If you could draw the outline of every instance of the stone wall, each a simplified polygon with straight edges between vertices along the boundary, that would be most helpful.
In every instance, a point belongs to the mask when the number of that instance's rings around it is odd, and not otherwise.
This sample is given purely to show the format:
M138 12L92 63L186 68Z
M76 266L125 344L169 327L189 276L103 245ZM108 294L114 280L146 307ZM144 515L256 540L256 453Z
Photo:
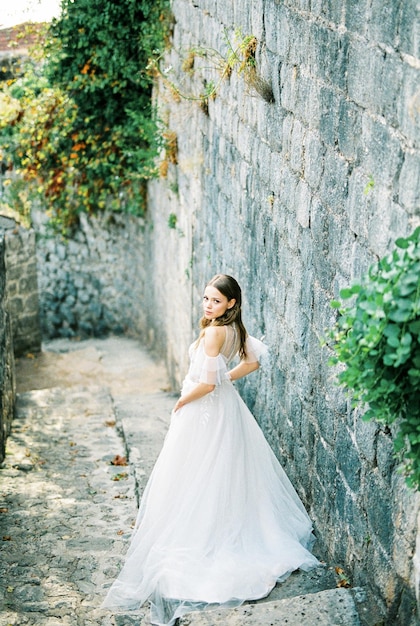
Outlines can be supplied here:
M0 217L0 228L4 229L6 246L6 255L5 259L7 282L7 290L15 356L19 357L26 353L40 352L41 347L41 331L40 327L37 272L35 241L35 232L31 229L27 229L20 226L12 219Z
M10 431L14 412L15 390L14 362L12 332L8 307L6 283L6 270L5 265L6 247L4 233L0 231L0 463L4 460L5 454L6 439Z
M143 304L148 297L149 284L145 262L144 229L144 219L113 213L91 218L81 215L80 228L67 240L51 234L41 213L36 211L33 217L38 236L37 247L42 335L47 338L58 337L73 337L100 336L109 332L142 334L145 327L144 321Z
M414 624L415 591L417 571L413 564L417 526L418 497L407 491L395 468L390 430L362 421L336 385L333 371L327 366L328 352L320 343L325 329L335 321L329 302L373 262L392 249L395 238L409 234L419 222L420 61L418 47L418 7L414 0L392 2L344 0L340 2L297 0L174 0L174 44L162 68L167 79L178 85L187 99L161 83L156 98L171 131L177 135L177 165L170 161L166 179L150 184L149 224L154 228L147 253L154 293L145 301L146 319L162 346L167 342L169 368L177 385L185 372L187 348L198 320L202 288L214 272L222 271L238 277L245 294L244 317L250 333L265 337L272 353L264 369L241 385L241 390L313 517L321 549L331 562L344 567L354 584L369 587L389 624ZM205 108L192 98L220 76L207 58L186 62L191 48L200 46L227 54L226 33L232 43L237 28L258 38L256 58L260 79L273 90L274 102L267 102L235 69Z

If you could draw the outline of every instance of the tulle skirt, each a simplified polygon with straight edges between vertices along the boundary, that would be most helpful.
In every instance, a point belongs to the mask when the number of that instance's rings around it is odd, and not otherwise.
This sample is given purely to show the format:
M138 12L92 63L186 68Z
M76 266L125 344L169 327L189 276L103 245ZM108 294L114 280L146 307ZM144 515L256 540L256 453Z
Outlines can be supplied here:
M144 492L134 532L123 569L106 596L103 606L116 609L138 609L146 600L150 600L152 624L170 626L184 613L216 607L231 607L266 596L276 584L298 568L308 570L321 564L309 551L314 541L311 522L297 494L264 437L258 425L231 382L226 381L202 399L189 403L171 416L171 423L163 447ZM188 392L195 384L187 378L182 392Z

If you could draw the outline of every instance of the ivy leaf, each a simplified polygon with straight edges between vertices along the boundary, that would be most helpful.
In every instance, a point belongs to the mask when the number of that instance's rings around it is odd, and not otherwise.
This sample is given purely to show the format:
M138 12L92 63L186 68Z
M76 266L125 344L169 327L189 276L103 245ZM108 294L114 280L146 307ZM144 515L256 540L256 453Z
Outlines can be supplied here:
M411 333L414 335L420 336L420 319L418 320L416 320L409 323L408 327Z
M410 244L409 240L403 238L399 238L395 241L395 245L400 248L402 249L406 249L408 248Z
M350 288L345 288L340 290L340 294L341 298L346 299L351 298L354 294L355 292Z

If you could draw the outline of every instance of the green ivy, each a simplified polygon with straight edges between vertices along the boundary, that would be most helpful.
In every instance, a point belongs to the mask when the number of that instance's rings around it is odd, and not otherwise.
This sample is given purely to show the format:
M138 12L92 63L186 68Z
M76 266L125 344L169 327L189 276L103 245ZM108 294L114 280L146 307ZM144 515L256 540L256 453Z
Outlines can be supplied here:
M408 485L416 489L420 489L420 226L410 237L397 239L395 250L371 267L367 275L361 282L341 291L340 295L343 300L353 299L347 307L340 301L334 301L330 304L339 310L340 315L336 324L328 336L335 354L330 360L330 365L345 364L345 369L338 374L339 383L352 392L354 406L358 403L367 404L364 420L375 419L383 423L396 425L394 443L397 455L403 462L402 466Z
M21 189L22 178L27 184L25 207L37 197L49 213L53 225L64 233L76 223L81 212L96 213L106 209L141 214L145 207L145 181L158 174L156 158L165 144L161 127L151 97L153 78L148 70L149 60L162 54L169 31L169 0L62 0L62 16L53 22L42 45L43 54L40 62L29 64L24 75L3 86L0 107L2 112L7 102L8 114L0 120L1 157L6 166L14 169L21 180L11 183L9 197L18 204L14 208L22 210L22 193L13 189L17 185Z

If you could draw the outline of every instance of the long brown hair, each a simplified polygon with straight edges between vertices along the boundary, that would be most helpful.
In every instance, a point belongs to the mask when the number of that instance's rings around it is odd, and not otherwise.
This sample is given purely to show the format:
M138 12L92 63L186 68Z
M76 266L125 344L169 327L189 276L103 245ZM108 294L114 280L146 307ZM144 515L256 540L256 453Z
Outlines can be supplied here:
M214 320L209 320L203 316L200 322L200 326L203 330L211 324L215 326L221 326L235 324L239 332L240 343L239 354L241 358L246 358L246 342L247 332L241 318L241 310L242 298L241 289L237 281L231 276L223 274L217 274L208 282L206 286L212 286L219 290L228 300L235 299L235 305L231 308L226 310L224 314Z

